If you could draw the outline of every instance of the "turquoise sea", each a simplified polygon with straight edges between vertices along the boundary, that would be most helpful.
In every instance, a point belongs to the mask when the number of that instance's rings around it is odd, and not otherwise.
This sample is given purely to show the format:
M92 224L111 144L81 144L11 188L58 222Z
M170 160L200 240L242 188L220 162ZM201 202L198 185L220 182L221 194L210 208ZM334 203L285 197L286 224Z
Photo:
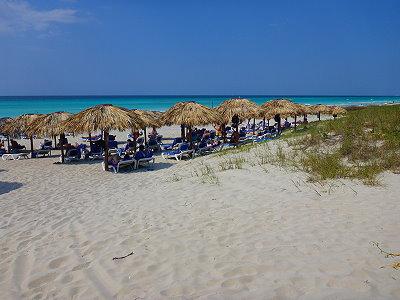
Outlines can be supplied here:
M349 106L350 105L364 105L394 103L400 103L400 96L283 96L263 96L259 95L255 96L247 95L230 95L222 96L217 96L22 96L4 96L0 97L0 117L14 117L26 113L48 113L58 111L65 111L73 113L79 112L83 109L99 104L111 104L133 109L139 109L165 111L177 102L182 101L195 101L210 107L216 107L223 101L235 97L239 97L251 99L259 105L269 100L279 98L289 98L296 102L306 104L323 104Z

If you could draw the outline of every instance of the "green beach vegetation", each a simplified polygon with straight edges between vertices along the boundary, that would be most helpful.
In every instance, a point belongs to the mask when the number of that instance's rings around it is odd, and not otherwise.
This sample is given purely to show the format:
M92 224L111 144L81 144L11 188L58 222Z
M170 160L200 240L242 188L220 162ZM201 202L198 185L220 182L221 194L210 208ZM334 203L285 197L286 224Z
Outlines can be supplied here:
M340 178L357 179L369 185L379 184L379 174L385 171L400 173L400 105L391 105L389 106L373 106L360 109L350 110L345 117L315 122L300 126L295 130L286 131L279 140L277 147L270 147L268 142L256 145L250 144L230 150L225 150L217 154L219 157L230 156L219 165L221 170L232 169L239 167L226 167L226 165L236 165L240 157L240 169L246 161L251 165L258 165L263 166L270 164L295 170L308 172L310 181L321 181ZM254 151L254 155L245 153ZM255 157L255 162L248 162Z

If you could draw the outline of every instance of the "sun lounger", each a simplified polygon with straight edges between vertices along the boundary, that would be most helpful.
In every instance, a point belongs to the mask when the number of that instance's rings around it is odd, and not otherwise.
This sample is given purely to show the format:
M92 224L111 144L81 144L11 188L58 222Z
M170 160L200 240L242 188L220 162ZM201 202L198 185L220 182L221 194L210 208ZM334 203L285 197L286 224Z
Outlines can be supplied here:
M140 165L148 165L151 161L154 165L155 159L154 157L145 157L147 158L142 158L138 160L135 160L135 164L134 168L136 169L139 168Z
M149 139L148 144L148 148L154 151L158 151L160 150L160 146L156 139Z
M163 144L161 145L163 150L172 150L174 147L183 142L182 139L183 138L175 138L172 143L168 144Z
M100 133L99 135L95 135L90 138L91 137L81 137L81 138L84 142L88 142L92 141L92 142L101 140L102 139L102 135Z
M193 149L189 149L189 144L187 143L183 143L181 144L180 144L179 148L175 150L166 151L161 154L164 159L170 158L174 158L178 161L182 159L184 157L188 157L192 156L194 151Z
M71 149L69 150L68 150L64 158L65 163L66 162L69 162L79 160L81 159L81 154L79 150L75 149ZM60 156L60 160L61 162L61 158Z
M3 160L13 160L28 159L29 157L29 153L13 153L9 154L3 154L2 157Z
M42 156L43 157L45 157L46 155L49 156L50 156L51 152L51 149L39 149L41 150L37 150L35 151L36 157Z
M134 159L131 159L127 160L123 160L119 161L117 165L116 166L110 165L109 166L113 171L114 173L118 173L121 168L126 167L130 167L131 169L135 169L136 167L136 160ZM103 170L105 170L105 165L103 161L102 164Z

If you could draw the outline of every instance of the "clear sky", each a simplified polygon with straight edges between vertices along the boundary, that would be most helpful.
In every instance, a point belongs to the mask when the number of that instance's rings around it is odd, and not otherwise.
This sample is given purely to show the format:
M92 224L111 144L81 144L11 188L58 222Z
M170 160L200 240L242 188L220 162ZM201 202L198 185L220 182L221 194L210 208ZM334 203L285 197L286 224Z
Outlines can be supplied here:
M271 0L246 0L204 0L200 1L150 0L50 0L20 1L0 0L0 95L58 95L109 94L114 95L131 94L191 94L348 95L400 95L400 0Z

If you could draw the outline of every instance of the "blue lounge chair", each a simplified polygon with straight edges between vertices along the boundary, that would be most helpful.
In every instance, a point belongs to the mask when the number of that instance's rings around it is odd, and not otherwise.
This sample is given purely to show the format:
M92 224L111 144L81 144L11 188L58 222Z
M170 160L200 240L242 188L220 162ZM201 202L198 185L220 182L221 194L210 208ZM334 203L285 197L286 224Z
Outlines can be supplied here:
M153 153L149 148L146 152L145 150L145 157L140 158L136 159L135 160L135 169L136 169L141 165L147 165L151 162L153 163L155 162L155 158L153 157Z
M166 151L161 154L164 159L170 158L174 158L178 161L182 159L184 156L189 157L193 154L194 150L193 149L189 149L189 144L187 143L181 143L178 149Z
M150 140L149 138L148 144L148 148L154 151L158 151L160 150L160 146L156 139L152 138Z
M174 148L174 146L175 146L183 142L182 139L183 138L175 138L172 143L168 144L163 144L161 145L163 150L170 150Z
M65 162L69 162L82 159L81 158L81 154L80 150L76 149L72 149L68 150L64 158ZM61 155L60 157L60 162L61 160Z

